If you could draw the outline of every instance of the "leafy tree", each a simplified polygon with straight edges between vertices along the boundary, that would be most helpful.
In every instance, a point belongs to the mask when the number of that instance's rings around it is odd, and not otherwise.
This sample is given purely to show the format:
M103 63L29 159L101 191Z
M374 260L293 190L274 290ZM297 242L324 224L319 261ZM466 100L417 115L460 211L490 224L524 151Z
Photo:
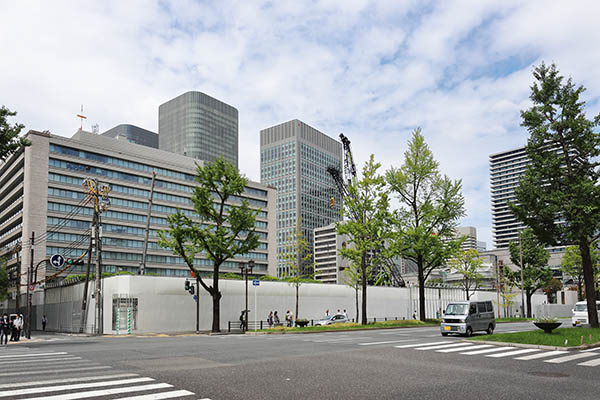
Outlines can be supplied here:
M257 211L250 209L248 201L244 200L239 204L230 204L235 201L232 197L242 195L248 180L241 176L235 166L221 157L215 161L208 163L204 166L197 165L197 173L196 180L199 185L194 188L192 199L197 219L193 219L187 216L180 210L167 218L169 228L160 232L159 244L163 247L170 248L174 254L182 257L199 284L211 295L213 303L213 311L212 332L220 332L220 300L222 295L219 289L219 269L224 262L238 255L246 254L258 247L259 238L255 231L255 223ZM203 253L213 264L213 279L211 287L204 281L194 264L195 254Z
M502 299L501 305L500 305L504 310L504 317L508 317L508 310L513 306L515 302L512 300L517 296L518 292L512 292L512 287L508 287L508 291L504 290L500 292L500 296Z
M360 277L362 289L362 308L361 321L362 325L367 325L367 284L371 271L375 265L379 264L380 259L387 256L386 240L389 236L389 202L384 178L376 173L382 164L374 162L374 157L373 154L363 168L361 180L351 182L348 188L349 194L344 200L341 212L344 217L344 221L337 224L337 233L347 235L349 239L349 245L339 250L341 255L360 267Z
M480 286L483 276L479 271L483 262L480 257L480 254L474 249L470 249L459 253L456 257L451 259L450 262L451 271L462 275L463 279L460 283L460 287L465 291L466 297L466 301L470 299L471 292L475 292Z
M360 313L359 312L359 293L362 286L362 277L360 265L352 262L350 262L348 267L344 269L343 274L343 282L348 286L355 290L355 297L356 321L358 321ZM371 276L371 269L368 272L367 280L369 280Z
M523 268L523 288L525 293L527 310L527 317L531 317L531 298L534 292L548 284L553 276L553 272L547 265L549 258L549 254L530 228L528 228L520 232L521 240L523 267L520 262L521 255L519 241L510 241L509 248L511 262L520 268L517 270L512 270L508 268L504 269L505 276L511 284L520 288L521 286L521 268Z
M9 277L7 270L7 264L5 258L0 258L0 301L5 301L8 297L8 290L10 282Z
M295 233L293 238L287 245L282 258L286 267L283 276L285 280L295 287L295 319L299 319L299 287L308 279L314 279L314 265L312 255L308 241L304 237L300 229L300 219L298 218L295 229Z
M18 113L12 112L3 105L0 109L0 161L6 160L9 156L17 151L21 146L29 146L31 143L28 139L18 136L25 125L20 124L10 125L7 120L7 117L14 116Z
M419 289L419 313L421 320L425 321L425 283L433 269L444 265L453 256L457 254L465 238L455 238L455 229L458 219L465 215L464 206L464 199L461 193L462 184L460 180L452 181L449 177L440 175L439 167L425 141L420 128L414 131L405 155L405 162L399 169L391 168L385 175L392 192L395 193L400 203L400 209L395 212L395 223L398 228L393 243L393 248L406 258L415 262L417 266Z
M530 136L526 149L530 163L515 192L516 202L509 207L521 222L532 228L541 241L548 245L565 244L578 244L581 254L590 326L598 328L598 316L595 304L594 271L590 253L591 244L600 237L600 188L598 181L600 174L598 159L600 155L600 135L593 129L600 124L600 115L589 121L584 114L585 102L579 99L585 88L581 86L576 87L570 78L565 82L554 64L549 67L543 63L533 71L535 81L531 88L532 107L521 112L522 125L528 129Z
M582 287L583 277L583 271L581 253L578 246L568 246L562 259L562 266L561 268L562 272L576 279L577 283L578 301L583 301L583 295ZM594 282L598 282L598 278L600 275L600 266L598 263L600 259L600 249L598 249L597 242L594 242L590 248L590 257L592 261L592 265L594 266Z

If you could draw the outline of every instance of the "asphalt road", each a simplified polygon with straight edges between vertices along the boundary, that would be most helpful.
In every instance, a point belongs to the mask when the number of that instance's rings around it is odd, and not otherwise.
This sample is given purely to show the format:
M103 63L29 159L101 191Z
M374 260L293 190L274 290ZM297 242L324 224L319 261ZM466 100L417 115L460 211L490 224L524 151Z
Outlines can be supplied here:
M465 344L460 337L441 337L437 327L310 334L141 337L106 337L102 338L47 336L43 340L0 348L0 384L0 398L56 398L150 399L173 398L196 399L440 399L599 399L600 351L557 353L541 350L511 348L505 349L495 345ZM532 329L530 323L499 324L497 332Z

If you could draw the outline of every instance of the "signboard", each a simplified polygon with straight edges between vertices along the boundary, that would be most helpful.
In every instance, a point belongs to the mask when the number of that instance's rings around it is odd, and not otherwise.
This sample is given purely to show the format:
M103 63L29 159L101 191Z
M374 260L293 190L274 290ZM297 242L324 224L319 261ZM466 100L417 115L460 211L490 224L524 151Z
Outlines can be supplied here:
M51 265L56 268L59 268L63 266L65 261L65 259L62 255L58 254L55 254L51 256L50 261Z
M253 286L259 286L260 284L260 280L256 279L255 278L252 282Z

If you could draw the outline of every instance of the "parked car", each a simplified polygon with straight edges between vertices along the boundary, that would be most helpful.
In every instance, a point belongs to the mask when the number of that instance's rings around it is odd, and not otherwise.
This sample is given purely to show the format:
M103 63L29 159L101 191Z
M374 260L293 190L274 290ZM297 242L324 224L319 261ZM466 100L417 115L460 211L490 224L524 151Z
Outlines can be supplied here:
M333 324L338 323L345 323L350 321L342 314L334 314L336 315L327 316L320 320L316 321L315 321L314 325L317 326L321 326Z
M572 324L575 328L575 326L581 326L588 323L588 310L586 301L582 301L575 303L574 307L572 311L573 315L572 316ZM596 301L596 307L599 312L600 310L600 301Z
M492 334L496 325L493 306L491 301L463 301L461 302L453 302L449 303L444 313L440 328L442 336L446 336L450 333L461 334L467 336L471 336L474 331L485 331L489 334Z

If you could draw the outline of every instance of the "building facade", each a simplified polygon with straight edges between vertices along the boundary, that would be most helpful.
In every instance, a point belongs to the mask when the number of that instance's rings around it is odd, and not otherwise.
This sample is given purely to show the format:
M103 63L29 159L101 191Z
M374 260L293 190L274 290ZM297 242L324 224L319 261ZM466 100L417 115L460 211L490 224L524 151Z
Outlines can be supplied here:
M314 245L313 247L315 279L327 283L344 283L344 278L343 274L348 265L348 261L339 254L339 250L347 245L347 237L344 235L338 235L336 231L336 225L333 223L324 227L314 229Z
M159 148L166 151L205 161L213 161L220 157L230 161L237 167L238 163L238 109L200 92L190 91L172 99L159 106Z
M128 141L128 142L158 149L158 134L154 132L129 124L120 124L102 133L103 136L124 140Z
M295 119L260 131L261 165L261 183L277 188L277 231L278 277L286 273L286 263L283 256L289 247L289 243L294 240L297 224L302 235L308 242L309 248L313 249L313 229L331 224L339 220L341 197L332 178L327 171L328 167L342 168L342 144L301 121ZM332 196L335 200L332 207L330 203Z
M26 134L33 144L0 164L0 256L8 256L8 268L14 279L21 274L21 290L25 289L27 268L30 264L31 238L33 234L34 265L40 264L38 271L38 281L51 274L76 274L84 271L85 265L75 265L64 271L46 268L46 259L56 253L70 259L82 257L88 249L93 206L87 201L83 186L84 179L90 177L110 186L110 206L101 215L102 264L104 272L138 271L142 256L152 176L152 172L157 173L150 222L149 239L145 272L167 276L190 276L184 260L158 245L158 231L168 228L167 217L178 210L195 219L191 195L195 182L196 160L188 157L174 157L171 153L82 131L69 138L33 131ZM260 246L253 251L225 262L220 269L224 272L239 272L239 267L251 260L255 261L254 273L259 275L276 274L275 215L276 190L259 183L249 181L243 196L232 199L232 205L246 198L252 208L258 211L256 230L260 237ZM197 255L194 262L203 275L211 276L212 262L202 255Z

